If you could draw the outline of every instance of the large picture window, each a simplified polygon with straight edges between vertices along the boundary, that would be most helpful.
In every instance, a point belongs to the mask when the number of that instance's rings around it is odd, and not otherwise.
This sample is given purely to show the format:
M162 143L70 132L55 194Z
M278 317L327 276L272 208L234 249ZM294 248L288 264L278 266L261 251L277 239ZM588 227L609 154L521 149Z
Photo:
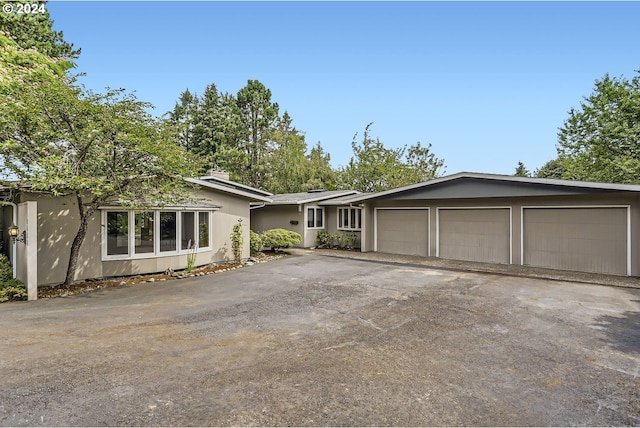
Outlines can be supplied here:
M362 212L361 208L348 207L350 208L338 208L338 230L361 230L361 224Z
M315 207L307 208L307 228L324 228L324 208Z
M130 258L142 258L163 255L181 254L194 250L211 247L210 227L211 215L210 211L172 211L150 210L146 211L136 210L114 210L104 212L103 217L105 224L103 253L106 257L115 259Z

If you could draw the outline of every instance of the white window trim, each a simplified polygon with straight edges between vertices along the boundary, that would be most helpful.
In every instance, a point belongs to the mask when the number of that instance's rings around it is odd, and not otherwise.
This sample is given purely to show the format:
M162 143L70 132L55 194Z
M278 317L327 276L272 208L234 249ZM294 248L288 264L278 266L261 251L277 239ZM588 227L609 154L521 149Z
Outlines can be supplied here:
M309 206L305 206L304 215L304 221L305 229L310 230L320 230L325 229L326 218L326 214L325 209L326 208L318 206L313 205ZM314 213L314 226L312 227L308 226L308 211L309 209L320 210L322 211L322 226L318 227L315 226L315 210Z
M337 207L336 216L337 230L350 231L362 231L362 208L349 206L350 207ZM340 218L340 211L343 210L343 216L344 214L344 209L349 214L348 218L348 222L350 225L350 210L360 210L360 224L358 224L358 227L345 227L341 225L339 220ZM356 223L358 223L358 218L356 215Z
M101 235L102 261L134 260L158 258L168 257L188 254L194 251L191 249L182 249L180 244L182 231L182 220L181 216L183 212L194 212L194 225L196 233L196 238L199 239L199 212L208 212L209 241L208 246L202 247L198 244L194 253L212 252L212 225L213 213L217 210L209 209L177 209L173 208L161 209L156 208L150 209L136 209L110 208L101 208ZM106 229L108 212L128 212L128 242L129 254L107 255L107 233ZM135 253L135 233L131 233L135 230L135 212L148 212L154 212L154 252L150 253ZM177 212L176 233L176 250L160 252L160 212Z

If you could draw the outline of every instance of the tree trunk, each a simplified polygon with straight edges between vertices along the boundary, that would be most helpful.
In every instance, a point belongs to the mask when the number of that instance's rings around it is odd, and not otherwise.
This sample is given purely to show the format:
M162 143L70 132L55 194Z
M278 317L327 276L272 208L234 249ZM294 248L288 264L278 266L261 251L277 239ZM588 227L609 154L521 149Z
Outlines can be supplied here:
M91 216L96 211L93 208L87 209L83 206L82 198L80 195L76 195L80 217L80 224L76 235L71 246L68 266L65 280L63 285L67 287L72 284L75 279L75 275L80 248L85 238L88 227L88 222Z

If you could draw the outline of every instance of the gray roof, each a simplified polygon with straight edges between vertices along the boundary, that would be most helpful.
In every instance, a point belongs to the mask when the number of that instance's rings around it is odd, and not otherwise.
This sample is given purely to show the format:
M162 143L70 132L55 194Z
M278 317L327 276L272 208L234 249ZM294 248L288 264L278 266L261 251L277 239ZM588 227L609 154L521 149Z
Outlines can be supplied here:
M207 181L215 182L238 190L242 190L247 191L250 193L255 193L259 195L266 196L271 196L272 193L259 189L236 182L219 177L210 175L206 176L200 177L200 180Z
M303 204L324 201L353 195L359 192L352 190L342 190L328 191L322 190L324 191L315 191L295 193L277 194L270 197L272 201L270 205L290 205Z
M357 193L330 199L323 201L317 204L323 206L340 205L347 205L352 202L355 198L359 198L368 195L372 193L367 193L357 192Z
M440 184L462 179L474 179L497 183L501 182L513 184L525 184L544 185L554 187L572 188L590 190L640 192L640 185L630 184L603 183L541 178L521 177L506 175L466 172L462 172L438 178L432 180L375 193L355 195L345 200L344 203L352 203L372 199L382 198L388 196L394 196L398 194L414 190L425 189Z
M185 180L191 183L199 185L203 187L220 191L246 198L252 201L271 202L271 198L245 189L249 186L240 185L241 188L233 187L213 181L208 181L192 178L186 178Z

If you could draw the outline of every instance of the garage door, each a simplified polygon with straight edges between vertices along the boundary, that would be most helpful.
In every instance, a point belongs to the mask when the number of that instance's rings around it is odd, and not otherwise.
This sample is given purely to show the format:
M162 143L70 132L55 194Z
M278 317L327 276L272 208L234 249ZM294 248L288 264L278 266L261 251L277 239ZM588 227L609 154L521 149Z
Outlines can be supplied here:
M596 208L523 208L523 264L528 265L578 271L627 275L627 207L622 207Z
M438 244L439 248L438 256L449 259L499 263L510 263L510 208L474 209L441 209L437 210L439 219L438 224L439 231Z
M396 254L411 255L428 256L429 236L428 237L429 221L429 213L428 209L376 209L376 251Z

